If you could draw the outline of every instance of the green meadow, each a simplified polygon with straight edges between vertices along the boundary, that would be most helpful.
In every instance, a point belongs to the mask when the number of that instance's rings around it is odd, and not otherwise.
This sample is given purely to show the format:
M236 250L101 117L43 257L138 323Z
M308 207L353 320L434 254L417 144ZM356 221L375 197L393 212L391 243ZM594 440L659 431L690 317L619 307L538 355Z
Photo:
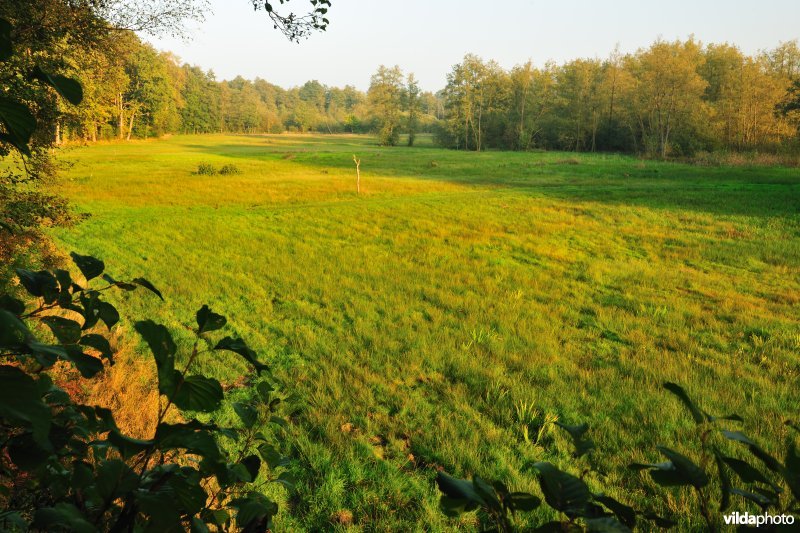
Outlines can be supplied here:
M61 159L69 163L60 188L88 218L76 227L52 231L61 249L101 257L115 278L147 277L164 293L165 303L138 291L119 296L123 335L147 357L130 324L147 316L162 321L187 345L195 311L205 302L229 319L225 334L242 335L295 394L299 410L289 430L297 493L269 487L282 506L278 530L392 531L475 529L474 516L451 521L440 513L434 479L438 467L454 475L502 479L514 489L539 493L536 479L525 463L546 460L579 475L582 463L571 458L568 438L551 422L590 423L601 475L590 475L589 484L626 502L679 517L686 528L700 527L700 516L685 515L693 495L656 489L649 478L626 469L628 462L660 462L655 446L662 443L692 453L693 421L660 384L667 380L682 384L710 413L743 415L741 429L775 452L786 434L784 420L797 416L800 403L800 169L693 166L604 154L494 152L466 153L435 148L425 137L419 147L380 148L373 138L360 136L227 136L217 134L63 149ZM227 384L238 383L246 367L235 360L207 355L203 369ZM194 173L200 164L235 165L241 173L209 176ZM361 194L356 194L354 154L361 158ZM535 525L549 518L538 511L527 524Z

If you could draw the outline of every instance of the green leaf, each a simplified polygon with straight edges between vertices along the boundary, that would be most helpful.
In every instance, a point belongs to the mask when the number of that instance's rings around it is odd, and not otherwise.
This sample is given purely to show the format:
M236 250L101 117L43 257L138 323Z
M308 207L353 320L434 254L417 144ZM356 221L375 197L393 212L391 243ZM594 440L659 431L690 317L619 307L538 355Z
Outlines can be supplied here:
M735 488L731 488L730 491L731 494L738 495L758 505L765 510L776 503L772 499L760 494L755 493Z
M227 323L227 319L223 316L212 312L206 304L201 309L197 311L196 318L198 326L198 333L204 333L221 329Z
M289 472L285 471L280 473L278 477L273 481L282 485L287 489L291 491L295 489L297 482L296 478Z
M196 517L192 517L190 521L190 533L210 533L210 529L208 527L200 518Z
M88 281L102 274L105 268L104 262L91 256L86 256L80 255L72 251L70 255L73 261L79 269L87 281Z
M538 508L541 504L541 499L528 493L520 492L514 492L508 495L508 499L514 511L530 512Z
M179 502L184 513L191 516L200 512L203 508L208 496L200 482L200 477L197 471L191 468L183 468L169 478L168 484L178 502Z
M17 349L23 345L30 336L30 332L22 321L16 316L10 312L4 309L0 309L0 348L5 349Z
M12 463L19 469L25 472L34 472L47 465L49 460L53 458L52 447L48 441L49 450L45 450L44 447L35 441L32 433L22 433L10 438L6 444L5 448Z
M550 521L530 530L530 533L582 533L582 529L571 522Z
M731 468L744 483L762 483L772 485L772 484L762 473L745 461L733 457L721 456L721 460Z
M172 399L174 404L181 409L204 412L209 412L217 410L219 408L224 396L222 388L220 384L216 379L208 378L202 376L197 375L186 377L176 391Z
M495 488L478 476L473 476L473 486L476 492L489 508L499 511L503 511Z
M277 451L275 447L267 443L263 443L258 447L258 451L261 457L271 469L275 469L288 466L290 462L287 458L283 456Z
M585 483L580 479L570 474L557 469L554 465L546 462L539 462L532 465L539 473L540 486L546 501L551 507L564 513L571 517L579 516L584 512L591 497L591 493Z
M67 359L68 355L64 347L56 345L47 345L33 341L29 341L27 345L28 348L38 363L44 367L47 368L51 367L58 359Z
M766 467L774 472L778 473L782 473L784 470L784 468L778 460L758 446L750 446L749 448L750 452L762 462Z
M58 316L46 316L41 318L41 322L48 326L60 343L65 344L76 344L81 337L81 326L75 321Z
M31 428L34 440L45 449L50 449L50 444L48 438L51 422L51 412L49 408L42 400L38 385L28 374L16 367L4 365L0 367L0 417L13 424L19 424Z
M587 528L587 533L629 533L631 529L614 518L612 517L602 517L600 518L592 518L586 520Z
M7 20L0 18L0 61L7 61L13 54L13 47L11 35L13 27Z
M679 453L665 447L658 447L658 450L671 461L677 473L690 484L696 488L699 489L705 486L709 483L709 479L706 473L698 466L687 457Z
M112 501L117 498L124 496L133 491L138 487L139 481L139 476L126 464L122 461L117 459L101 462L96 470L95 483L95 487L99 495L103 501Z
M74 283L69 272L65 270L61 269L56 269L54 272L62 293L69 290L73 287Z
M175 355L177 348L168 330L163 325L159 325L150 320L136 322L135 327L136 331L144 338L155 358L159 383L159 392L168 396L172 396L179 380L181 376L175 370Z
M18 299L14 298L7 294L2 294L4 295L0 295L0 310L4 310L18 316L24 313L26 307L24 302Z
M470 481L454 478L441 471L437 473L436 482L439 489L444 496L440 501L440 505L444 513L449 516L455 516L461 513L470 511L486 505L486 503L481 496L477 493L473 484Z
M262 494L253 492L248 494L247 497L234 499L229 506L238 510L236 518L238 530L249 531L264 531L269 528L273 517L277 514L278 506L273 502L269 500Z
M283 418L278 416L271 416L269 420L269 422L277 425L283 428L288 428L289 424L286 419Z
M696 407L684 389L680 386L671 382L664 382L663 387L679 398L679 399L689 411L692 417L697 424L701 424L705 422L705 419L702 412Z
M690 484L684 477L677 472L672 462L667 462L650 464L632 463L629 468L637 471L644 470L648 470L653 481L662 486L681 486Z
M258 419L258 413L251 405L239 402L235 402L232 406L235 412L242 421L246 428L250 429L254 426Z
M18 512L12 511L0 511L0 523L9 531L28 531L29 528L27 523Z
M217 526L221 530L228 530L227 525L230 519L229 513L223 509L205 509L202 513L202 517L207 523L211 523Z
M211 432L216 426L204 425L196 421L187 423L175 424L162 423L157 427L155 441L162 450L173 449L184 449L190 453L202 456L213 461L218 461L222 455Z
M12 145L25 155L31 154L28 144L32 135L36 128L36 119L27 106L5 96L0 96L0 121L4 126L6 131L0 134L0 140Z
M750 452L756 457L768 468L774 472L781 473L784 469L783 465L776 459L760 447L753 441L741 432L723 431L723 435L730 440L736 441L747 445Z
M174 533L185 533L185 527L174 495L168 486L161 490L151 491L134 491L134 496L138 512L148 517L147 526L143 531L150 533L159 533L163 532Z
M797 451L796 445L793 441L787 448L783 476L796 500L800 501L800 456Z
M71 485L73 489L84 490L94 482L94 472L91 465L85 461L74 461L71 480Z
M36 511L32 525L34 529L45 531L52 531L65 530L75 533L95 533L97 530L83 515L78 508L71 504L65 503L58 503L53 507L40 509Z
M721 513L727 510L730 505L730 496L731 482L724 464L724 459L720 451L716 448L714 450L715 462L717 466L720 482L721 494L721 498L719 510Z
M91 378L103 370L104 367L102 361L94 357L84 353L80 347L75 345L69 345L65 347L66 354L65 359L73 363L84 378Z
M636 524L636 511L631 507L622 503L611 497L601 494L597 494L593 496L594 500L600 503L613 512L616 517L625 525L630 528L634 528Z
M104 322L109 330L116 324L119 322L120 318L119 314L115 307L107 302L97 301L96 306L99 318Z
M229 337L226 337L218 342L214 349L231 351L240 355L254 367L258 373L259 373L270 368L268 366L258 361L256 353L247 346L242 340Z
M250 455L240 462L247 470L250 475L251 482L254 482L257 478L260 470L261 464L260 458L256 455Z
M88 334L83 336L79 340L79 344L96 350L104 357L109 360L112 360L113 352L110 343L106 338L98 334Z
M731 431L723 430L722 432L724 436L730 440L740 442L744 444L751 445L756 445L751 439L742 433L737 431Z
M145 288L157 295L163 302L164 300L162 293L150 282L144 278L136 278L131 281L135 284Z
M155 442L154 440L144 440L136 439L123 435L118 429L114 429L109 432L107 439L109 443L119 451L123 458L128 459L141 453L153 446Z
M271 400L271 393L275 390L271 384L265 381L261 381L256 386L256 391L263 402L268 404Z
M589 429L589 425L585 423L581 425L567 425L556 421L557 426L563 429L571 436L575 450L573 455L577 458L589 453L595 447L594 443L591 439L583 438Z
M33 272L22 269L15 269L21 283L28 293L34 296L43 298L47 304L54 303L59 294L59 287L56 279L50 272L44 271Z
M658 527L667 529L676 526L678 522L668 519L664 518L654 513L650 512L642 515L646 519L654 522Z
M33 70L31 74L31 78L36 79L52 87L65 99L72 104L76 105L80 104L83 99L83 90L81 84L76 80L60 75L47 73L37 66Z
M724 420L740 422L744 422L744 419L742 417L735 413L723 416L715 416L708 413L704 411L704 414L710 422L714 422L718 420Z

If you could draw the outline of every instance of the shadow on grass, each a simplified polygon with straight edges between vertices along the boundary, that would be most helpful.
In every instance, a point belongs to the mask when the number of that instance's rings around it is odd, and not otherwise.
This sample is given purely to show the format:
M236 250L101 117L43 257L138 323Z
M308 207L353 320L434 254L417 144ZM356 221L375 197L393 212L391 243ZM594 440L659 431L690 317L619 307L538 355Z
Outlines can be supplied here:
M254 160L289 160L300 169L316 171L329 170L353 170L352 155L355 149L362 160L362 177L407 178L442 181L477 187L518 190L527 194L580 202L599 202L618 205L634 205L661 209L696 211L722 215L739 215L755 217L797 217L800 226L800 169L779 167L705 167L667 162L641 160L634 157L614 154L579 154L559 152L460 152L432 147L379 147L371 137L352 135L343 136L255 135L246 137L255 140L256 144L184 144L188 149L213 155Z

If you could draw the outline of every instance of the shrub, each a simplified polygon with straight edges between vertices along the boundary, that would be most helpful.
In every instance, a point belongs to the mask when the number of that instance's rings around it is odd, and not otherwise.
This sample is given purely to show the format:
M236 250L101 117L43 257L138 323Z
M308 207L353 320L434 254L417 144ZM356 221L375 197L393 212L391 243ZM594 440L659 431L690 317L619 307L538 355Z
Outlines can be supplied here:
M74 367L84 380L91 380L115 360L108 333L121 319L117 309L102 297L110 290L132 291L143 288L163 299L161 293L145 278L119 282L104 272L105 263L90 256L71 255L86 282L73 278L68 270L38 271L17 270L20 284L32 299L27 303L7 295L0 296L0 483L0 523L4 530L144 531L223 530L268 531L278 506L254 489L254 481L277 482L291 488L292 481L279 437L286 421L277 414L284 396L267 368L241 339L218 336L228 320L204 305L196 314L192 350L181 357L168 329L150 320L135 322L135 328L153 354L160 400L156 422L148 438L133 438L122 433L110 410L81 403L56 386L47 372L59 364ZM226 351L242 357L258 374L247 399L230 405L241 423L232 428L196 419L190 413L216 413L226 401L218 380L195 373L199 358L212 356ZM168 412L180 409L180 422L168 422ZM49 341L38 338L49 329ZM178 368L177 361L187 361Z
M195 174L200 175L215 175L218 173L216 169L213 165L204 163L199 164Z
M240 174L243 172L234 164L226 164L219 170L219 174L224 175L233 175Z

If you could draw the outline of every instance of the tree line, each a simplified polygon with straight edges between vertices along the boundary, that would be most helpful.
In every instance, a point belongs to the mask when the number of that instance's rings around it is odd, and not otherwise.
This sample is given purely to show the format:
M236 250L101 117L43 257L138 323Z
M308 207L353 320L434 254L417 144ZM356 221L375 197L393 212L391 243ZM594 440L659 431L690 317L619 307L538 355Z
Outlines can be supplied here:
M630 54L613 53L606 59L579 59L561 64L549 63L537 68L530 62L508 69L470 54L450 70L445 88L436 93L422 92L412 73L407 75L398 67L379 66L366 93L352 86L328 87L315 80L287 90L260 78L217 80L213 72L181 62L174 54L158 51L131 32L111 32L102 46L68 48L70 73L81 81L85 95L84 105L64 108L54 131L57 143L66 138L82 140L147 138L172 133L279 133L284 131L334 133L377 133L382 144L395 145L403 133L413 145L416 132L434 132L440 145L461 150L507 149L514 150L544 149L635 152L661 156L688 156L700 151L779 151L797 148L800 119L800 49L796 41L783 43L774 49L750 57L731 44L703 44L692 38L684 41L656 41L649 47Z
M448 73L446 88L439 93L446 114L437 131L442 145L464 150L503 149L552 149L582 151L619 151L645 153L662 157L720 150L739 151L797 149L800 102L800 50L796 41L783 43L773 50L749 56L731 44L702 44L692 38L685 41L655 41L650 47L625 56L615 51L607 60L579 59L560 65L549 63L538 69L529 62L505 71L495 62L468 55Z
M64 139L83 140L147 138L172 133L280 133L284 131L338 133L365 133L379 130L385 126L384 111L395 104L393 99L397 96L397 116L409 115L414 130L429 129L435 120L438 101L433 94L420 91L412 75L407 78L398 68L388 69L397 77L386 83L376 82L367 94L349 85L342 88L326 86L313 79L299 87L284 89L263 79L247 80L240 76L230 80L217 80L213 72L181 62L174 54L158 51L131 32L109 34L105 46L74 51L72 75L81 81L85 95L84 104L78 108L65 108L55 134L59 142ZM399 84L398 94L393 93L395 83Z

